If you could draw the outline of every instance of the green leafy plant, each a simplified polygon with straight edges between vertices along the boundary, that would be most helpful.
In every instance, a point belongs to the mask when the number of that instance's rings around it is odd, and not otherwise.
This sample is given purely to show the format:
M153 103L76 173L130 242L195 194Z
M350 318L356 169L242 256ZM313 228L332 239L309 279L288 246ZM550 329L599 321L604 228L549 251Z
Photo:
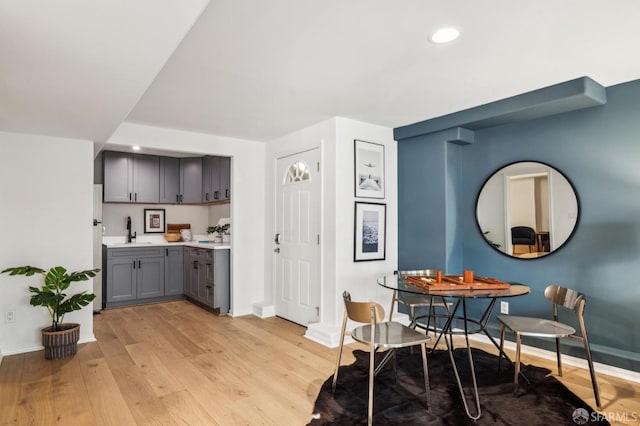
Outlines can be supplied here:
M27 266L14 267L5 269L0 273L7 273L10 275L17 275L32 276L36 274L41 274L44 278L44 285L40 288L29 285L29 291L32 295L30 301L31 306L41 306L46 307L51 317L52 323L52 331L59 331L63 329L62 324L65 314L71 312L78 310L86 306L94 300L97 295L84 291L67 297L66 291L73 282L84 281L96 276L100 269L85 270L68 273L64 267L60 266L53 267L48 270L44 270L40 268L27 265Z
M207 229L207 233L210 234L215 233L222 234L226 232L230 227L232 225L228 224L223 224L225 225L221 225L209 226Z

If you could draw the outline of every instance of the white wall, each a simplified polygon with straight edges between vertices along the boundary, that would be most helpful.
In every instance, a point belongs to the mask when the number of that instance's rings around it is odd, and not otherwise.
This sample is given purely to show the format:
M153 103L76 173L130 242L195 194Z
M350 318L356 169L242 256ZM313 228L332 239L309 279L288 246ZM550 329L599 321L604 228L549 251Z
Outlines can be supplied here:
M266 181L267 207L265 217L266 234L264 251L266 255L265 277L270 281L265 284L265 300L255 308L264 311L272 309L274 289L272 262L273 262L271 238L274 228L274 196L275 180L274 171L277 158L315 147L321 147L322 201L321 300L320 322L309 326L305 336L329 346L337 346L343 311L342 292L348 289L356 300L377 300L387 309L391 299L391 292L377 285L376 278L397 268L397 151L392 129L343 118L333 118L269 142L266 153ZM353 262L354 238L355 179L354 162L354 138L385 145L386 199L356 199L361 200L387 204L386 260L382 261Z
M214 225L218 222L210 223L209 218L209 206L186 205L154 204L145 205L141 204L113 203L103 203L103 224L106 236L123 236L127 234L126 225L126 218L131 216L132 232L136 232L138 236L144 236L144 209L165 209L165 224L190 224L193 234L206 234L206 229L209 224ZM162 235L160 234L147 234L150 235Z
M205 134L129 123L123 123L109 140L109 144L129 146L135 144L148 148L208 155L218 155L231 157L231 219L232 223L231 242L232 246L231 257L231 314L235 316L252 313L252 304L264 300L264 246L265 230L264 226L265 204L264 184L265 168L265 143Z
M393 138L393 129L338 117L337 122L337 134L335 158L336 163L335 210L336 225L335 230L336 245L335 250L336 267L335 286L333 293L333 312L327 311L332 315L331 321L334 326L333 343L337 346L339 338L338 334L343 312L342 291L349 290L355 300L369 300L378 301L387 311L391 300L391 291L376 284L377 276L392 273L397 267L397 209L397 143ZM384 261L354 262L354 211L356 202L386 203L386 255ZM355 139L384 145L385 159L385 199L377 199L355 198L354 145Z
M0 269L28 264L45 268L61 265L72 271L91 268L93 263L92 246L93 190L93 142L87 141L0 132L0 221L3 225L0 249ZM15 322L9 325L0 320L0 350L4 355L41 349L40 329L49 325L49 316L45 308L29 306L28 285L41 286L41 277L12 277L2 273L0 277L0 312L15 311ZM80 342L94 340L92 309L88 306L80 311L68 314L65 318L65 322L77 322L81 324ZM93 284L89 281L74 284L74 291L91 290Z
M536 225L535 210L536 212L534 178L519 178L510 180L510 228L517 226L527 226L536 229Z

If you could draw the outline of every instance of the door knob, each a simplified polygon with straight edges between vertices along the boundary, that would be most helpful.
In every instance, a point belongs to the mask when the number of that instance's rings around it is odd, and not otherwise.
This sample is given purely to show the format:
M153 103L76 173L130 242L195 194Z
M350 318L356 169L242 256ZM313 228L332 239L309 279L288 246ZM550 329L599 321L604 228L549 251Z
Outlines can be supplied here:
M281 235L280 233L276 233L275 236L274 240L277 245L281 244Z

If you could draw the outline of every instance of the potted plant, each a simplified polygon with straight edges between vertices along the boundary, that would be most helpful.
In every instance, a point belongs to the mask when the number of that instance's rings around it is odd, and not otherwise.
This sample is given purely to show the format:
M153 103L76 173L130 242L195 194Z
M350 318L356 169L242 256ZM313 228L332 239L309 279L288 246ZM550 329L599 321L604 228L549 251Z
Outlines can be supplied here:
M65 314L78 310L86 306L94 300L97 295L84 291L67 297L66 291L73 282L84 281L95 276L100 269L85 270L68 273L64 267L56 266L46 270L28 265L17 267L8 268L0 272L12 275L32 276L38 273L44 277L44 282L41 288L29 286L29 291L32 295L30 301L31 306L42 306L47 308L51 318L51 325L42 329L42 343L45 348L45 359L57 359L74 355L77 350L77 343L79 339L80 324L63 322Z
M226 224L220 225L210 226L207 228L207 232L209 235L216 234L218 235L212 238L214 242L222 242L223 238L223 234L230 228L230 224Z

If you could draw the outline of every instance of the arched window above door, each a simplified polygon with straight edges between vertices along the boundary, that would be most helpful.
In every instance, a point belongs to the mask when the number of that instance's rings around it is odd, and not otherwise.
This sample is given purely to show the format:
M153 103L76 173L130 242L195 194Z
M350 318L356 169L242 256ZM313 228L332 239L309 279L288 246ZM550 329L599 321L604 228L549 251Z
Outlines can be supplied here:
M285 180L285 183L290 184L307 181L311 180L310 179L309 166L304 162L300 161L296 161L288 168L287 173Z

